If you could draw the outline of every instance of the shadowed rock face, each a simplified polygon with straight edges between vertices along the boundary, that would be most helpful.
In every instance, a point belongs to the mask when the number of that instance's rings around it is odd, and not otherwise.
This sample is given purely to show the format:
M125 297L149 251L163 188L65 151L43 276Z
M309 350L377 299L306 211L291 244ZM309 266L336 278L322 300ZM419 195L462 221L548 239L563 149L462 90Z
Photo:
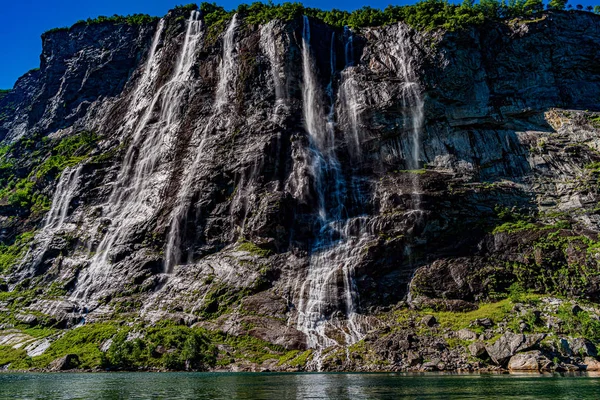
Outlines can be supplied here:
M323 344L349 344L377 325L369 315L384 312L405 298L414 303L464 309L517 281L532 289L598 299L600 289L595 258L585 249L598 239L596 170L585 167L599 161L598 118L600 107L600 18L590 13L550 12L535 20L486 25L457 33L418 33L401 24L353 32L352 60L348 61L348 34L316 21L310 21L310 39L306 41L306 21L272 22L262 27L246 25L241 15L220 35L189 31L189 14L172 10L160 24L137 26L102 24L44 35L40 70L25 74L0 102L0 137L9 145L29 137L57 140L87 131L97 134L93 149L80 159L81 170L64 197L58 189L66 173L35 183L56 202L67 201L65 222L51 229L44 225L43 215L3 206L1 223L8 241L24 230L38 230L22 261L3 273L11 291L24 281L42 293L31 309L74 320L84 313L88 322L133 313L150 320L169 318L237 334L248 333L288 348L305 348L308 328L298 322L309 310L305 305L312 295ZM307 128L303 43L308 43L317 89L310 98L320 106L322 127L334 140L318 147ZM50 283L61 287L69 311L43 303ZM415 128L417 97L406 95L410 84L422 102L422 124ZM587 276L585 286L574 278L554 279L561 270ZM27 176L33 161L23 159L19 176ZM165 259L168 244L177 250L173 259ZM191 59L184 72L179 68L185 55ZM323 272L320 281L312 274L316 264ZM42 146L42 159L53 153Z

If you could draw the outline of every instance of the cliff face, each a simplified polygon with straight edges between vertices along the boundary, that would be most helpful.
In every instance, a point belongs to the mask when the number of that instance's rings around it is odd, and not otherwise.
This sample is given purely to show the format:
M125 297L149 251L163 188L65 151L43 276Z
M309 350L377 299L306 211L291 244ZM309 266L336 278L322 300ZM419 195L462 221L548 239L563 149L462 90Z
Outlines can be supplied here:
M411 306L471 310L479 302L506 292L513 282L538 292L599 300L600 286L596 249L600 222L597 211L600 109L600 22L591 13L547 13L538 19L486 25L457 33L418 33L401 24L350 32L307 19L252 27L237 15L219 35L204 26L200 14L175 10L157 24L139 26L99 24L44 35L40 70L25 74L0 102L0 135L5 146L2 181L6 186L1 210L3 237L15 259L3 269L4 291L36 293L24 303L7 302L6 319L25 314L45 315L61 325L134 317L151 321L169 319L238 335L248 334L291 349L333 347L353 344L375 329L388 329L390 310L407 300ZM36 230L30 243L16 234ZM16 197L27 186L32 199Z

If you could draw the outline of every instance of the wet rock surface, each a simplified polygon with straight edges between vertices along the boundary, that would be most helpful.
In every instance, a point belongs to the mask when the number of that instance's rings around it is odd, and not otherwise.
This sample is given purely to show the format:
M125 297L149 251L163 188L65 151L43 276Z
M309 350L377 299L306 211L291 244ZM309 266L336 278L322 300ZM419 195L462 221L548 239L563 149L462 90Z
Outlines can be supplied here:
M600 19L591 13L547 12L538 19L486 25L460 32L417 32L402 24L354 31L352 54L348 53L348 33L314 20L273 21L263 27L245 24L242 16L210 35L190 10L176 9L158 23L137 25L102 24L44 35L40 70L26 73L7 96L0 99L0 137L7 149L2 178L8 189L0 204L0 224L3 243L19 249L13 263L0 271L0 290L8 296L0 304L5 321L64 329L116 319L138 318L152 324L165 320L239 336L248 335L292 351L305 350L315 337L319 344L305 368L376 370L472 370L484 368L565 368L597 354L595 338L561 336L567 343L542 346L549 332L564 332L564 317L525 305L508 327L485 315L477 315L464 326L448 326L436 312L475 313L483 302L503 299L516 282L524 293L553 294L595 302L600 298L597 245L600 219L597 215L600 111ZM388 320L399 310L421 314L401 329ZM93 132L92 140L67 151L65 139L81 136L82 132ZM573 318L594 318L596 310L570 309ZM298 66L309 66L315 89L307 96L307 72ZM288 361L268 366L269 370L301 368ZM34 186L22 201L27 180ZM309 116L322 125L310 128ZM316 105L309 114L308 97Z

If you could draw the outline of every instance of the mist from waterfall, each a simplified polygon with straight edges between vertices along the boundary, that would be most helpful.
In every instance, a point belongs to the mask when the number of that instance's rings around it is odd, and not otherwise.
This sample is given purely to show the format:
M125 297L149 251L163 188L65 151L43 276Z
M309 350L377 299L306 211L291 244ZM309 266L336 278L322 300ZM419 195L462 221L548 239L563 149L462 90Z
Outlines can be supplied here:
M231 98L232 89L237 75L235 53L236 53L235 32L238 25L237 13L233 15L223 38L222 58L219 67L219 76L212 114L208 122L196 130L194 137L196 144L194 152L194 159L190 167L186 169L176 200L175 206L170 217L170 225L167 237L163 269L167 273L172 272L174 266L183 261L182 240L188 220L188 213L192 204L192 198L197 187L194 183L198 174L198 169L201 165L204 155L204 148L206 140L212 129L222 124L226 127L229 121L221 121L223 112L227 111Z

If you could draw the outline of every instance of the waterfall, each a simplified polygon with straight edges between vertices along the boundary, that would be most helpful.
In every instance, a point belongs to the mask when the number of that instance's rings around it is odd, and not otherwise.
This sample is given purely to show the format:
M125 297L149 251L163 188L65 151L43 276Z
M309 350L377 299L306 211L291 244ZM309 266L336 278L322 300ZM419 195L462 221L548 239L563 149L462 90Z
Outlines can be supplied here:
M172 272L174 266L182 261L182 239L187 223L187 216L190 209L193 195L196 188L194 182L196 178L204 156L204 147L208 134L220 123L227 125L229 121L224 121L220 118L229 104L231 91L237 76L235 54L236 50L235 41L235 31L238 24L236 13L231 20L223 38L223 48L222 57L219 67L219 80L217 86L215 100L213 104L213 112L208 122L198 130L197 145L195 149L195 156L191 166L187 170L182 182L181 188L177 195L176 204L171 214L163 267L166 273Z
M351 154L356 159L360 159L362 155L362 149L361 144L364 140L362 132L360 128L360 120L359 111L361 106L360 101L361 91L359 86L354 77L354 73L353 68L346 68L342 73L342 80L340 86L340 91L341 113L347 126L346 141Z
M92 259L90 267L83 273L73 297L86 297L92 285L98 283L98 277L107 277L111 270L109 256L114 246L126 243L126 239L135 231L136 227L150 219L159 207L161 201L160 192L167 182L169 174L162 162L173 146L174 138L182 119L184 102L193 88L192 71L197 44L201 37L202 25L199 12L193 10L187 22L187 29L174 73L169 81L158 89L139 118L139 105L131 104L126 119L134 130L131 141L112 189L111 195L104 206L105 214L111 222L106 233L100 242ZM153 72L157 63L156 47L165 23L159 23L144 72L138 84L141 88L149 88L157 74ZM133 101L137 101L142 94L135 92ZM160 111L157 119L155 115L157 106Z
M287 101L287 95L284 82L285 80L285 71L282 71L283 67L280 53L275 40L274 26L277 21L272 21L261 28L260 41L260 46L262 50L268 57L270 64L270 70L273 81L275 91L276 103L276 108Z
M410 156L407 163L409 169L415 171L421 168L420 160L421 146L421 138L424 122L424 103L414 64L415 60L410 53L413 43L410 41L409 30L400 24L398 41L398 45L400 69L400 78L404 83L402 90L404 129L409 132L410 136L411 148ZM420 210L421 197L420 190L419 173L412 173L412 198L414 210Z
M305 17L304 22L302 44L303 80L303 105L305 128L309 136L309 153L312 161L309 170L317 197L318 211L318 234L312 246L308 271L301 288L299 298L297 328L306 334L308 346L319 350L325 347L338 344L338 339L331 338L329 330L337 330L344 339L344 344L349 345L360 339L361 335L355 322L357 294L353 280L354 268L360 257L360 246L351 230L355 228L357 219L346 219L344 215L344 206L347 193L344 179L336 153L335 142L335 98L333 85L336 71L335 42L335 34L331 36L330 56L331 78L327 87L330 103L330 112L325 117L321 103L322 96L315 73L315 68L310 49L310 21ZM333 315L338 312L344 313L345 321ZM319 356L317 355L317 368L319 368Z
M66 219L70 204L78 187L79 179L83 163L78 166L66 168L61 175L53 199L51 208L45 219L44 231L51 229L55 230L60 228Z
M344 33L345 47L344 45L345 53L345 63L346 67L354 65L354 48L353 41L354 39L352 30L348 26L344 26Z
M54 236L63 228L68 216L69 207L76 193L80 183L80 174L84 164L66 168L62 173L57 185L50 210L44 220L44 225L40 231L35 235L35 247L30 247L25 255L20 262L17 270L21 270L26 265L30 271L35 270L37 266L41 263L44 255L48 249Z
M223 40L223 53L219 69L219 78L216 92L215 109L220 110L229 100L229 93L231 92L229 85L233 80L230 78L234 70L235 61L233 55L235 49L234 36L237 23L237 14L234 14L226 31Z

